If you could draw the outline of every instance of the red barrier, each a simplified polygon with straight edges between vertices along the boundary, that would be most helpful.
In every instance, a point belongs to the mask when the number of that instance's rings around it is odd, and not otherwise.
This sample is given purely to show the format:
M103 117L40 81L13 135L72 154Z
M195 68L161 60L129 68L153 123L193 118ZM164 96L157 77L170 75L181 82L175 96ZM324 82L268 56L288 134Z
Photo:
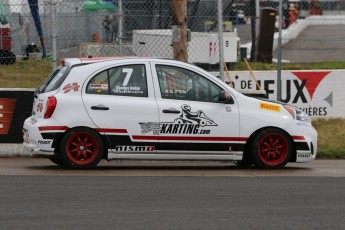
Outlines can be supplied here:
M0 49L2 49L10 51L11 49L11 41L10 32L10 28L6 27L8 28L0 28Z

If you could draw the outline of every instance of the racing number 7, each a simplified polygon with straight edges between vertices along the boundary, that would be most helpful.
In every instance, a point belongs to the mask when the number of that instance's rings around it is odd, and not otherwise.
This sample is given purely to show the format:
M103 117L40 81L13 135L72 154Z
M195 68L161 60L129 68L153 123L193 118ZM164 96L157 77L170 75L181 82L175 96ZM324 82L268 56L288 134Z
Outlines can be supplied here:
M134 69L129 68L125 68L122 70L123 73L127 73L123 83L122 86L127 86L127 85L129 81L131 76L132 76L133 70Z

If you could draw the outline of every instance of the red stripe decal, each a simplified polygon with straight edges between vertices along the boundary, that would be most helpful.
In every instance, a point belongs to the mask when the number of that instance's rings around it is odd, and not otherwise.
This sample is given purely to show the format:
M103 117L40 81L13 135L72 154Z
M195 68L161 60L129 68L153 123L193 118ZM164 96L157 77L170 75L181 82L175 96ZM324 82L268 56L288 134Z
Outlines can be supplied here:
M174 141L175 140L194 141L247 141L248 138L240 137L211 137L191 136L133 136L133 139L136 140L170 140Z
M99 132L112 133L127 133L127 130L125 129L117 129L101 128L96 128L95 130Z
M291 137L295 140L305 140L304 136L293 136Z
M159 140L159 137L157 136L132 136L134 140Z
M66 130L70 128L66 126L65 126L41 126L43 127L39 127L39 131L51 131Z

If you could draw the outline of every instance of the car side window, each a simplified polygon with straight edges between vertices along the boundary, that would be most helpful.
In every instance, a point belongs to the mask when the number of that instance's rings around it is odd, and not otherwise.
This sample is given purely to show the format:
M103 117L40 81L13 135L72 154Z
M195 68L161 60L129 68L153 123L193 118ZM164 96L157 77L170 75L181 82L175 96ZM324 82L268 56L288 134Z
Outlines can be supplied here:
M108 74L108 70L105 70L98 74L94 77L91 80L88 84L86 92L90 94L109 94Z
M204 77L196 73L189 70L178 67L172 66L160 65L156 65L156 69L160 88L162 98L166 99L187 100L193 101L214 102L219 102L218 97L219 93L222 89L218 86Z
M137 64L139 65L129 65L116 67L103 71L95 76L91 80L88 84L86 92L92 94L106 94L122 96L146 97L148 96L147 85L147 81L145 65Z

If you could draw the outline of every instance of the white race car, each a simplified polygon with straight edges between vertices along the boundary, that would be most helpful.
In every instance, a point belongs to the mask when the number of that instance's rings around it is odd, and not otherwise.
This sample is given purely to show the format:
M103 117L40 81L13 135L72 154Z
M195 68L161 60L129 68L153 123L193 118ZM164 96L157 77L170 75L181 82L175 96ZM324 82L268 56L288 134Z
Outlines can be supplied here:
M66 58L45 83L36 90L34 98L32 116L25 120L23 130L24 146L35 154L47 156L57 164L76 169L87 169L95 167L101 159L172 160L198 160L235 161L241 164L254 164L261 168L282 168L289 162L305 162L315 159L317 148L317 133L311 124L310 118L298 108L289 105L248 97L238 92L207 72L195 66L172 60L130 57L112 57L108 58Z

